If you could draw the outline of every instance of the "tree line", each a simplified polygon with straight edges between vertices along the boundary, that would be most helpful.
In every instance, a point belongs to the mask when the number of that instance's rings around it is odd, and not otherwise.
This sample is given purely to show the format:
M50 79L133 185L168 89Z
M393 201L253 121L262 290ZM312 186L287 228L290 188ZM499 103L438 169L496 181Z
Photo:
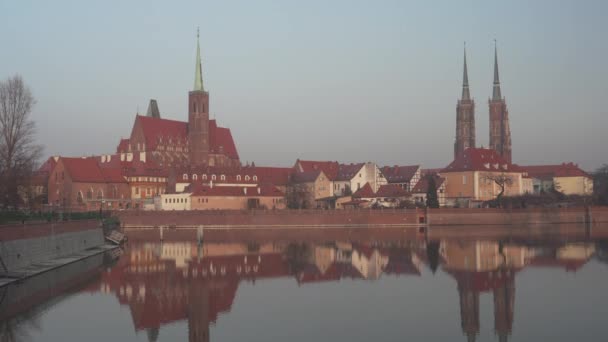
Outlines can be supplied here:
M36 143L35 138L36 133L35 124L31 117L32 110L36 102L30 90L19 74L0 82L0 209L20 208L27 203L27 198L30 191L30 181L42 154L42 147Z

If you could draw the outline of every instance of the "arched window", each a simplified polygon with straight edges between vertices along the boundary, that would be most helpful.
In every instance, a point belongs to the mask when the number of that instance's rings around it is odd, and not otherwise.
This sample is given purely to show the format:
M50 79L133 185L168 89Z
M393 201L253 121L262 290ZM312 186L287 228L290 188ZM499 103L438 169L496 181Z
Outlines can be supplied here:
M118 198L118 190L117 186L113 186L112 191L112 198Z
M253 177L253 181L257 181L257 176L254 175Z
M93 198L93 189L91 188L87 190L86 198L89 200L92 200Z
M188 175L187 174L183 174L183 180L188 180Z
M225 175L221 175L220 178L223 182L225 179Z
M240 181L241 180L241 176L239 175L236 176L237 181Z
M211 179L212 177L212 180L216 180L216 175L212 175Z
M102 199L103 197L103 192L100 188L97 193L97 199Z
M79 204L83 204L84 202L83 195L82 191L78 191L77 198L77 203Z
M245 181L249 181L250 179L250 178L247 174L245 177Z
M197 174L193 174L192 176L192 180L197 180Z
M202 180L207 180L207 175L205 174L202 175Z

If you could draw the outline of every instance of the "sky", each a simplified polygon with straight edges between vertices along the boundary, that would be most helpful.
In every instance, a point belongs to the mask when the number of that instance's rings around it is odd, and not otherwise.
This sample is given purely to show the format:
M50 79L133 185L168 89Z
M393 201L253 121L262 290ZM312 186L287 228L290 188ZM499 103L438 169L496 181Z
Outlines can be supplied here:
M129 137L136 113L146 113L149 99L157 99L162 117L187 121L187 93L193 88L197 26L199 26L205 88L210 92L210 112L220 125L231 128L242 162L253 161L258 165L292 166L296 159L335 160L343 162L373 161L381 165L420 164L428 168L445 167L453 158L457 98L461 95L463 46L466 41L470 89L476 105L477 146L488 146L488 100L492 90L494 38L497 42L502 93L509 109L514 161L520 165L573 162L590 171L608 162L608 81L607 1L572 1L316 1L56 1L0 0L0 81L19 73L38 100L32 114L45 155L75 156L113 153L121 137Z

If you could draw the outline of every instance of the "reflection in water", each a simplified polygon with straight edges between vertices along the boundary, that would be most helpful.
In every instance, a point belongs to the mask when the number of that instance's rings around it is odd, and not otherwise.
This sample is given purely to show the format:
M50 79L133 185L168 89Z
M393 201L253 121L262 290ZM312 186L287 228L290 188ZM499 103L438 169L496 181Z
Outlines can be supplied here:
M460 301L461 328L469 341L474 341L480 330L480 295L492 292L494 309L494 330L500 341L506 341L513 329L515 302L515 275L526 267L560 267L568 271L575 271L582 267L595 252L595 245L590 243L577 243L550 245L520 245L495 241L470 241L448 240L427 242L416 240L402 242L370 243L336 241L324 243L280 242L258 243L205 243L200 246L192 242L144 243L132 244L117 265L103 275L100 286L102 291L115 293L122 304L129 305L136 331L145 330L150 341L156 340L162 325L181 320L187 320L190 341L210 341L209 328L221 313L230 311L240 282L253 282L267 278L292 277L300 284L355 279L374 281L383 275L420 276L425 263L433 273L440 267L456 280Z
M383 276L420 277L425 271L425 266L433 273L440 269L455 280L459 298L461 328L468 341L475 341L480 332L480 297L491 293L493 299L494 331L499 341L506 341L513 332L515 305L515 277L525 268L556 267L568 272L579 270L595 255L599 261L608 262L606 242L552 243L516 243L508 241L470 240L453 239L434 241L414 240L373 242L333 241L320 243L275 241L269 242L231 242L198 244L194 242L143 242L131 243L114 266L102 268L103 260L93 260L70 273L66 279L59 278L54 289L41 288L46 294L46 302L32 307L15 300L11 306L5 303L2 307L6 314L0 318L2 341L27 341L28 332L39 329L37 318L40 313L61 300L60 291L65 294L66 284L87 279L86 291L107 293L117 297L120 303L129 307L132 321L136 332L143 332L149 341L157 341L163 325L186 320L189 341L210 341L210 328L220 315L230 311L240 283L245 282L252 284L259 280L281 278L294 279L301 287L311 283L332 282L341 280L374 282ZM39 285L24 285L30 289L11 289L16 293L35 293Z

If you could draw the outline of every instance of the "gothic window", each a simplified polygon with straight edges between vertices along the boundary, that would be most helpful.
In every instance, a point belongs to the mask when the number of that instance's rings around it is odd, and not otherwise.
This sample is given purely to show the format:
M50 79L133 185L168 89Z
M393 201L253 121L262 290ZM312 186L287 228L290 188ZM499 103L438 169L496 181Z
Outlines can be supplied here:
M103 192L100 188L97 193L97 199L102 199L103 197Z
M86 198L89 200L93 199L93 189L91 188L87 190Z
M84 200L83 201L83 196L82 191L78 191L77 198L77 203L79 204L83 204Z

